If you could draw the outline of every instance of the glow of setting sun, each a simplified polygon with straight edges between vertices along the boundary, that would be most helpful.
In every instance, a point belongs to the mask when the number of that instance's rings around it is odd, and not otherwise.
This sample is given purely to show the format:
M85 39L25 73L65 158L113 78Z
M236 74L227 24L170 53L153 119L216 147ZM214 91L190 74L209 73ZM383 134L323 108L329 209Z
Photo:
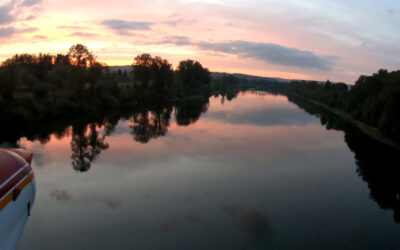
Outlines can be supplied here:
M2 61L17 53L66 53L71 45L78 43L84 44L97 55L98 59L110 65L130 65L137 54L148 53L166 58L175 65L181 60L189 58L200 61L212 71L234 73L241 73L293 79L306 79L342 81L352 84L360 74L369 74L381 68L394 69L399 65L400 39L398 28L400 7L398 1L388 0L383 4L373 1L354 1L346 3L311 0L301 2L289 0L283 1L271 0L267 1L251 0L246 2L218 0L203 1L189 0L174 0L166 2L150 2L122 0L112 1L98 1L16 0L1 0L0 5L0 60Z

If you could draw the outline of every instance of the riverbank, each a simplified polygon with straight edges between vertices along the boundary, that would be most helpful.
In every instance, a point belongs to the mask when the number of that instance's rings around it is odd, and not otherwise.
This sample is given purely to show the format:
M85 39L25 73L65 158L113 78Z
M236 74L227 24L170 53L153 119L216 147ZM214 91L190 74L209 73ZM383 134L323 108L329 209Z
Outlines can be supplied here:
M390 138L387 137L382 135L377 128L372 127L360 121L355 119L350 115L346 113L341 110L334 108L320 102L305 98L293 93L289 94L292 95L296 97L311 103L315 105L319 106L336 115L343 119L359 128L359 129L372 138L380 142L381 143L391 146L399 150L400 150L400 144L397 143Z

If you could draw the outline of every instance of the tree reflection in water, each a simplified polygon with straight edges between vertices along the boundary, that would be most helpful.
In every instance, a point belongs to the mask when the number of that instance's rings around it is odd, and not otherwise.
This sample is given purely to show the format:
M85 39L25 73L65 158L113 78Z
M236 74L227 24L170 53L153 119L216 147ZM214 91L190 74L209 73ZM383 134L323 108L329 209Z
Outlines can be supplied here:
M207 99L201 98L194 98L192 99L182 100L178 102L175 106L175 111L174 111L177 124L181 126L187 126L193 123L194 123L200 118L201 114L206 113L208 109L209 105L209 101L207 97Z
M395 222L400 223L400 175L399 160L398 156L400 152L395 148L382 144L366 135L357 128L348 123L322 108L293 96L289 96L289 100L310 114L315 115L320 118L321 122L328 130L331 129L344 131L345 135L345 141L350 149L354 153L357 166L356 172L368 185L370 192L370 198L377 202L382 209L390 209L394 211L394 218Z
M172 106L168 106L164 107L159 107L155 109L144 109L132 115L130 129L131 127L131 133L134 137L134 140L143 144L147 143L152 139L162 136L165 136L168 130L172 110Z
M79 172L85 172L89 170L91 166L91 163L95 161L101 151L106 149L110 146L105 142L105 135L99 135L96 124L92 122L91 124L79 126L72 126L72 132L71 147L72 153L71 157L72 161L72 165L75 170Z
M31 123L29 127L18 124L3 124L0 133L0 142L6 145L15 146L20 138L25 137L30 141L38 140L43 143L47 142L51 135L61 138L67 136L71 136L72 162L73 169L79 172L85 172L89 170L93 162L98 158L102 151L108 149L109 145L106 141L106 137L112 135L116 126L121 119L131 121L130 127L134 140L140 143L147 143L152 139L158 138L167 134L173 110L177 125L186 126L196 122L203 113L207 112L209 104L209 98L200 96L196 98L190 98L177 101L173 104L166 102L160 102L156 104L142 106L133 111L114 111L102 114L97 114L93 117L71 122L67 116L64 120ZM394 218L396 222L400 222L400 170L397 150L375 141L341 119L319 107L289 95L288 99L307 112L320 118L322 124L328 129L342 130L345 134L345 140L350 150L354 152L357 167L356 171L361 178L366 181L370 190L370 196L382 209L390 209L394 211ZM238 90L231 93L220 93L221 99L231 100L237 96ZM98 131L103 129L103 135Z

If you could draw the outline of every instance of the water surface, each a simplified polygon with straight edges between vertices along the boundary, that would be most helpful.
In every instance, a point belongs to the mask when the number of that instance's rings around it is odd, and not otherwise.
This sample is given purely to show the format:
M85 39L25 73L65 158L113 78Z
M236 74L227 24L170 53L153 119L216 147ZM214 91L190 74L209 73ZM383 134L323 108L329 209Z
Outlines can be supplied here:
M24 138L19 138L19 144L33 151L35 155L33 166L37 180L37 198L20 244L20 249L400 249L400 226L397 222L399 175L397 169L384 162L395 154L383 146L375 143L333 116L299 103L290 102L286 96L274 95L263 92L247 92L230 101L214 96L208 102L185 102L172 106L139 111L131 116L70 127L42 141Z

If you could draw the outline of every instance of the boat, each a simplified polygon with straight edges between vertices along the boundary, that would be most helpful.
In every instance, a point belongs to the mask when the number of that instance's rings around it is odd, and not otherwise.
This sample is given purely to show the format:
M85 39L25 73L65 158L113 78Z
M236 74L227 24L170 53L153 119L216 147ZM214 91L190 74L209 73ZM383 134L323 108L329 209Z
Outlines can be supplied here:
M12 250L16 249L19 240L21 236L27 220L31 213L31 210L35 199L36 187L34 175L31 165L33 156L31 152L21 149L8 149L0 148L0 250Z

